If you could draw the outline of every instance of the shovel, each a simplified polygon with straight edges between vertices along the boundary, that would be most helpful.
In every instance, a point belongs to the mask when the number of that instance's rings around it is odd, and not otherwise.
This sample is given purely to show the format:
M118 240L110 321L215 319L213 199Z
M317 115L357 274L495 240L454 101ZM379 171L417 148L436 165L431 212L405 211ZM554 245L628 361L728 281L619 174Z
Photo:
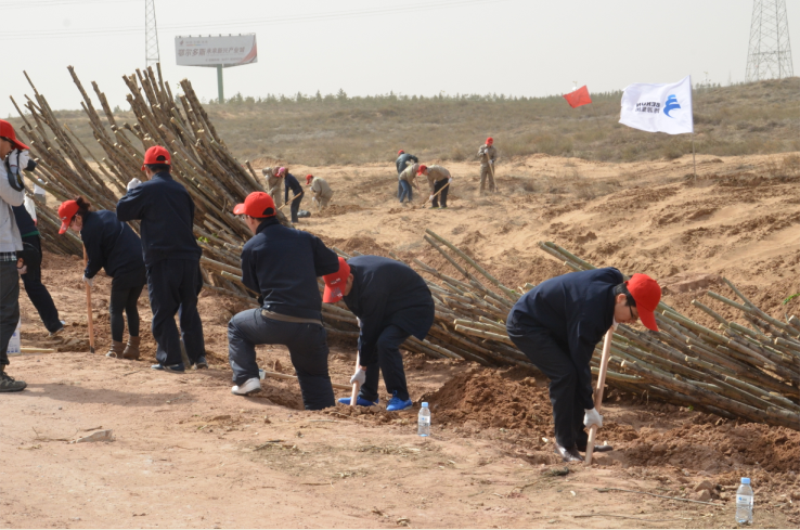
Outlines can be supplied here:
M612 326L607 332L605 336L600 365L600 369L597 381L597 385L594 396L595 407L599 413L603 398L605 382L610 354L610 350L614 332L616 328L616 324L612 324ZM594 424L590 430L588 438L585 456L585 465L591 467L596 435L598 427Z

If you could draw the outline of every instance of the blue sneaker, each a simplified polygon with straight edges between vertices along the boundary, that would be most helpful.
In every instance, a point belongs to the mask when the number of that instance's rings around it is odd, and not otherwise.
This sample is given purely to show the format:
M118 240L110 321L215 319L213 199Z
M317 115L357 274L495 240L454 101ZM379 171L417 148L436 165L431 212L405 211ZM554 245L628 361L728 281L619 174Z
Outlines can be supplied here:
M374 402L365 399L358 395L357 400L357 405L367 407L371 406L375 406L379 404L379 399ZM337 402L349 406L351 402L351 398L347 397L348 398L339 398Z
M160 363L151 366L151 369L162 371L167 372L165 373L184 374L185 372L185 367L183 363L180 363L172 365L164 365Z
M386 410L389 411L400 411L412 407L413 403L411 399L403 400L397 397L396 393L393 393L393 396L388 403Z

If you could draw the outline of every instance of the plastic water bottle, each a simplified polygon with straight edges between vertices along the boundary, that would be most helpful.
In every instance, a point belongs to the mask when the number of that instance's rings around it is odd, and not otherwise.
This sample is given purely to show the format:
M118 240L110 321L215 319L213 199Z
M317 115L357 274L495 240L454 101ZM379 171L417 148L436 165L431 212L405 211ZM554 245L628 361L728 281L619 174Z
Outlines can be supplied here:
M741 478L741 483L736 494L736 522L739 524L752 524L753 518L754 495L751 487L749 478Z
M21 342L20 338L21 324L21 318L17 324L16 328L12 335L7 348L7 355L21 355Z
M426 437L430 436L431 418L431 413L427 402L422 402L418 417L418 435L422 437Z

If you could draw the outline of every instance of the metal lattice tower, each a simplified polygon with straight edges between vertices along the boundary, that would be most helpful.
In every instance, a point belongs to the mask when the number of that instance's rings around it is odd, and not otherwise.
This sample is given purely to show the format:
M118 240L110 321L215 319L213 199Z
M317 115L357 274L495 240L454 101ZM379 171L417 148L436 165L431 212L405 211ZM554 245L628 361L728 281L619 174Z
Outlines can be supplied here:
M146 51L146 66L155 66L155 64L160 62L160 57L158 41L156 18L154 0L145 0L145 29Z
M785 0L754 0L753 7L746 75L747 82L769 79L793 77L793 70Z

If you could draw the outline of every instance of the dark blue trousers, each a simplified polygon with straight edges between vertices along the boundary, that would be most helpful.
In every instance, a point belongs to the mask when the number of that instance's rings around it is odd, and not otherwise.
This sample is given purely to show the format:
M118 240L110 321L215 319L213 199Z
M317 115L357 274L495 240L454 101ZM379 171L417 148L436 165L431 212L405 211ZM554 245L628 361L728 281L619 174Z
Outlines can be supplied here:
M398 326L390 325L381 332L377 342L378 362L367 365L366 380L360 391L360 396L365 399L374 402L378 400L378 390L379 376L382 371L386 389L392 394L396 393L397 397L403 400L409 400L409 395L399 346L411 335Z
M19 298L19 275L17 270L15 261L0 261L0 365L9 365L9 360L7 354L7 350L9 342L15 330L20 317Z
M152 332L158 346L156 356L158 362L165 365L177 364L182 362L180 341L182 337L189 360L194 364L205 352L202 323L197 308L197 298L202 286L202 278L200 274L198 260L165 259L159 261L147 268L147 281L153 315ZM181 335L179 335L175 320L175 313L179 314Z
M261 308L239 312L230 321L228 327L229 349L229 359L233 372L233 382L239 386L249 379L259 376L255 348L259 344L279 344L287 347L298 378L305 410L317 410L335 406L333 390L328 372L328 348L326 340L327 333L320 324L283 322L263 317Z
M58 311L50 294L46 287L42 284L41 277L41 265L36 266L28 265L26 274L21 275L26 293L39 314L44 325L49 332L53 332L61 327ZM39 235L34 235L23 238L23 242L31 244L36 247L41 255L41 245Z
M578 369L569 356L568 352L563 348L545 331L521 332L509 329L509 336L516 346L529 358L532 363L550 379L549 392L553 411L555 436L558 444L568 449L575 445L585 448L589 436L584 430L583 418L585 412L578 398Z

